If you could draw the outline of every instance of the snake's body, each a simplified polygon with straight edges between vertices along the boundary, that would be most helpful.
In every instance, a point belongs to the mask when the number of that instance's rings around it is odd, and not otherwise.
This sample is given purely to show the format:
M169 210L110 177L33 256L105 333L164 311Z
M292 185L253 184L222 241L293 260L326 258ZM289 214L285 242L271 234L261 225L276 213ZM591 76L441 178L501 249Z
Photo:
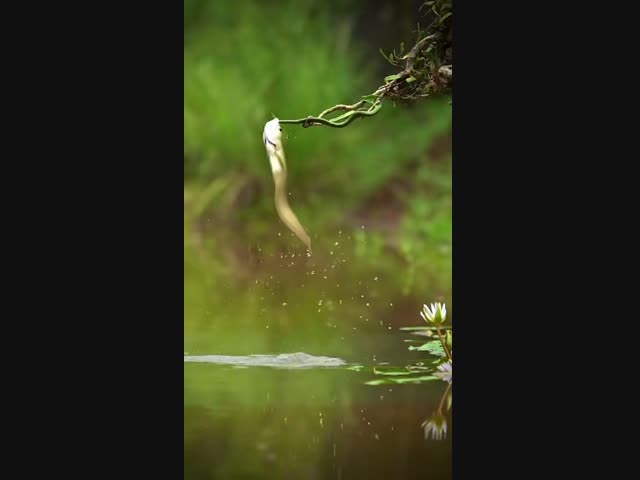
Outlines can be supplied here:
M285 156L282 141L282 135L279 120L276 118L266 123L263 134L263 139L271 167L275 186L275 192L274 196L276 209L279 216L283 222L307 247L310 254L311 252L311 239L290 206L288 201L287 182L287 169Z

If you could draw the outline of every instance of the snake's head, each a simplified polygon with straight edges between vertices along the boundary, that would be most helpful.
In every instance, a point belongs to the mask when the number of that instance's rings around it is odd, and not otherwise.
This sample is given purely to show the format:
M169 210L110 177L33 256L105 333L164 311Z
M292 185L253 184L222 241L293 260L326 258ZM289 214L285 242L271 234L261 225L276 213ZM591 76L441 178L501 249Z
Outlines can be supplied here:
M264 128L263 135L263 141L267 149L271 149L275 151L278 145L280 145L282 136L282 130L280 126L279 118L275 118L270 121L266 123Z

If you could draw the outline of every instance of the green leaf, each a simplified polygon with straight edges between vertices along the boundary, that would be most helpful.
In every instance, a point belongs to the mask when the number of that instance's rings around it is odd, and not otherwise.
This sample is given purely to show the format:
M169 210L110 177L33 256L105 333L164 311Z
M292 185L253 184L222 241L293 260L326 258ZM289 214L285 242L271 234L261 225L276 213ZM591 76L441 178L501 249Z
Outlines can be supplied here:
M394 80L396 80L400 78L400 74L393 74L395 75L390 75L384 78L385 82L390 82Z
M347 370L358 371L362 370L364 367L361 365L355 365L353 366L347 367Z
M434 340L417 347L411 346L407 347L411 351L425 351L431 353L431 354L440 356L445 355L445 352L442 345L440 341Z
M417 80L416 79L416 78L412 76L411 76L406 79L407 84L408 83L411 83Z
M381 47L379 50L382 55L387 61L393 65L394 65L394 63L388 55L386 55L384 51L383 51Z
M420 383L428 381L438 380L438 377L428 375L426 376L413 377L405 378L396 378L392 377L388 378L369 381L364 384L368 385L372 385L395 384Z
M447 18L452 15L452 12L449 12L447 13L440 18L439 22L441 25L443 21Z
M378 375L397 376L407 375L411 375L413 373L405 369L404 370L391 368L389 369L383 369L375 368L374 366L374 373Z
M426 326L414 326L412 327L400 327L399 330L408 331L412 331L429 330L434 331L438 329L436 327ZM440 326L439 328L443 330L450 330L453 328L450 326Z

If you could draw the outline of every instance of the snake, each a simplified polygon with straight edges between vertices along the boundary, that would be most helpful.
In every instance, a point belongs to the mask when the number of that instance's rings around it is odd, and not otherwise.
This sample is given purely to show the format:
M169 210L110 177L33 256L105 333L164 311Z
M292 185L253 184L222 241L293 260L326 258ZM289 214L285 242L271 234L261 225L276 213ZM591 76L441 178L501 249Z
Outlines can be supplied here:
M274 118L266 123L263 132L263 141L270 163L275 186L275 204L278 215L284 224L307 246L309 256L311 253L311 239L290 206L288 200L288 193L286 189L287 177L287 168L284 150L282 142L282 131L281 124L302 124L304 128L316 125L323 125L338 128L344 128L357 118L365 116L373 116L379 111L382 105L380 99L375 100L367 110L357 108L366 101L362 101L351 107L340 105L326 111L325 114L338 107L351 110L346 113L331 119L322 118L322 114L316 118L311 116L295 120L282 120Z
M348 111L347 113L331 119L322 118L321 116L317 117L309 116L305 118L290 120L280 120L279 124L301 124L305 128L315 125L323 125L336 128L342 128L348 126L351 122L357 118L367 116L372 116L378 113L382 106L382 102L380 100L376 100L369 109L365 110L360 109Z

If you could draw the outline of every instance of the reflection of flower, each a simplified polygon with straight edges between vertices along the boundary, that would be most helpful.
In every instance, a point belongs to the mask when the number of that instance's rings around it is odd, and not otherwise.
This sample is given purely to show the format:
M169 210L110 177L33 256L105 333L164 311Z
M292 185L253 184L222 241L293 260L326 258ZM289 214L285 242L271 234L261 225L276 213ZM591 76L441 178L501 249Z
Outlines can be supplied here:
M442 364L437 367L438 372L434 372L434 376L436 376L449 383L451 383L452 379L452 362L447 362Z
M446 438L447 429L447 425L446 418L442 413L436 412L431 418L422 423L422 427L424 428L425 435L425 439L428 439L430 435L432 439L436 440L440 440Z
M446 319L446 306L438 302L437 303L433 303L429 306L425 304L423 307L423 311L419 313L425 321L431 323L435 325L439 325L443 323Z

